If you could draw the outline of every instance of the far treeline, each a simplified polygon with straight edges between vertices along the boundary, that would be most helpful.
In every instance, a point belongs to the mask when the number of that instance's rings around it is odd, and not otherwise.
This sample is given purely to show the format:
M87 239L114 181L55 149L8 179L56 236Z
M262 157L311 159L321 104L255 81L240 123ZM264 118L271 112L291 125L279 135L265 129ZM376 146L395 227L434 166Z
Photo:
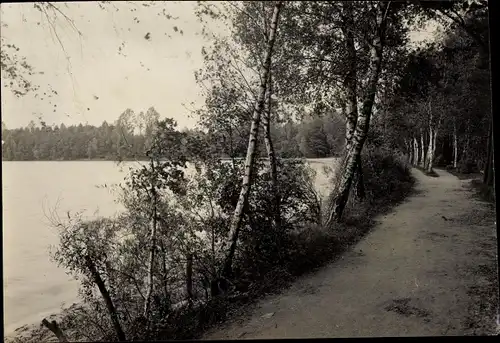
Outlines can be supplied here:
M147 160L146 149L153 136L155 123L160 119L160 114L152 107L145 112L136 113L128 108L119 116L118 120L111 124L104 122L99 127L83 124L67 126L63 124L47 126L44 122L38 123L32 121L24 128L8 129L2 121L2 160L7 161L57 161L80 160ZM271 131L277 154L285 158L320 158L341 155L344 142L344 121L340 114L327 114L321 117L312 117L300 122L290 121L274 125ZM223 131L207 133L207 130L191 129L182 130L186 138L195 137L200 138L222 158L240 158L245 156L248 140L249 127L241 125L228 132ZM266 156L263 150L261 156Z
M2 127L3 153L7 159L67 159L122 156L145 156L148 162L129 174L118 197L125 210L116 217L89 220L80 215L56 222L61 242L52 253L53 260L79 280L81 304L69 308L59 325L43 323L62 340L115 341L194 339L211 325L224 320L233 309L273 290L277 290L297 276L330 261L370 230L375 215L382 213L409 195L414 185L414 166L431 175L436 164L461 173L484 171L482 186L491 191L494 185L487 1L411 1L264 1L198 2L195 11L208 42L202 49L204 65L194 76L205 92L205 105L196 112L201 130L179 131L173 119L160 119L152 107L144 114L126 110L114 125L30 128L8 130ZM320 157L340 154L331 166L330 195L322 197L314 186L314 173L303 159L284 159L291 156ZM411 31L433 19L446 25L434 42L415 48L409 41ZM21 96L32 91L19 77L14 61L3 48L2 62L9 77L25 88ZM36 3L42 14L60 16L64 8L53 2ZM207 22L215 22L228 29L228 36L210 35ZM166 13L171 2L147 2L144 7ZM220 156L243 157L227 164ZM185 173L187 162L194 164L193 173ZM109 2L98 3L105 10Z

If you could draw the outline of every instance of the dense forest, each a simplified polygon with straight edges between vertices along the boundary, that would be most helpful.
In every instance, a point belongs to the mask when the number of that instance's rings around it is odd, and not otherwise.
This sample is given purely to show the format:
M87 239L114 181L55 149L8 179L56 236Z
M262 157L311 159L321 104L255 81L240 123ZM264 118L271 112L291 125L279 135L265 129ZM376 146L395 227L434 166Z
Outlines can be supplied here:
M147 147L154 134L154 123L159 120L160 115L152 106L146 113L140 112L137 116L130 108L122 114L114 124L104 122L99 127L81 124L76 126L55 125L49 126L44 123L37 124L33 121L25 128L8 129L2 122L2 159L6 161L21 161L44 160L60 161L75 160L116 160L147 159L146 153ZM289 121L283 124L275 125L271 132L277 153L284 158L319 158L339 155L343 147L343 121L340 115L328 114L321 117L313 117L301 122ZM208 135L205 131L198 129L187 129L183 130L187 137L199 136L223 158L241 158L245 155L248 133L248 127L234 128L232 135L226 137L224 132Z
M374 216L406 197L413 188L415 167L431 176L438 165L462 174L483 171L482 187L491 191L494 185L493 164L493 127L490 84L487 1L272 1L198 2L195 11L208 42L202 49L203 67L195 73L196 82L204 87L205 104L194 112L199 119L197 130L179 130L174 120L162 117L152 107L144 114L126 110L114 124L103 123L100 127L34 125L20 129L2 128L3 160L49 160L142 158L149 162L129 174L118 199L126 209L118 218L86 219L78 215L56 223L61 242L52 253L53 260L79 280L82 305L70 309L61 321L61 327L75 339L114 341L194 338L210 325L225 319L232 306L250 301L298 275L332 260L340 251L367 232ZM304 161L286 157L320 157L337 156L329 197L320 197L313 187L314 174ZM19 75L23 67L4 50L2 58L6 78L15 80L13 91L21 97L37 91ZM410 44L410 33L431 21L443 23L443 29L430 41L417 47ZM66 20L56 3L37 3L38 9L52 20ZM210 21L228 28L229 36L211 34L205 29ZM164 14L169 2L154 2L143 5ZM194 175L185 175L186 162L195 165ZM63 342L62 331L53 324L48 326ZM223 164L221 157L243 157ZM98 2L105 11L109 2Z

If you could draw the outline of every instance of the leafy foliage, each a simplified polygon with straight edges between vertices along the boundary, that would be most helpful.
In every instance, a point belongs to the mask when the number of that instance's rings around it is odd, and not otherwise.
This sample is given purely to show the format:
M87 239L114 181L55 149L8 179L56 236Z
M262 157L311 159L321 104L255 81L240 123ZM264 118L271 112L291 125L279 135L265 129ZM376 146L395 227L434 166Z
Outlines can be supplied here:
M427 134L430 123L436 125L438 117L442 122L436 143L436 162L442 166L452 165L455 158L460 169L464 171L472 172L485 167L488 126L491 122L491 106L490 73L484 65L484 52L478 42L462 27L453 24L448 30L443 32L438 42L424 46L408 55L404 72L394 88L394 93L381 105L384 109L375 121L379 133L371 132L372 139L385 142L380 144L397 146L399 150L409 154L408 148L403 139L410 137L419 137L421 133ZM484 29L484 19L477 18L473 20L466 19L465 23L478 32ZM429 103L431 103L434 114L433 122L429 121ZM425 136L424 145L428 146L428 140Z
M244 170L242 161L222 161L217 157L196 161L195 167L188 176L183 173L189 158L176 148L186 136L175 129L175 123L169 119L158 122L148 154L167 158L150 163L130 173L119 200L125 205L126 211L113 220L103 218L87 221L79 217L60 224L60 244L53 253L54 260L80 281L83 306L88 312L74 309L61 324L68 325L72 323L69 318L73 316L86 326L92 321L100 321L99 330L92 331L85 329L81 335L90 339L114 339L112 324L106 314L106 305L96 288L95 279L89 269L87 259L91 259L107 288L127 337L134 339L168 334L175 337L183 330L170 321L171 316L178 316L185 307L183 302L186 298L186 256L193 255L193 302L203 307L211 303L211 282L217 279L225 248L224 243L239 192L240 181ZM300 161L279 162L279 180L283 221L278 233L272 223L272 203L274 196L270 183L269 167L260 161L255 168L254 186L247 205L235 265L237 275L234 286L238 292L248 292L276 265L290 260L291 232L299 232L309 225L317 225L320 217L320 204L313 187L313 173ZM158 193L157 212L159 223L155 249L153 299L151 324L147 325L140 317L145 294L152 195L149 191L154 184Z

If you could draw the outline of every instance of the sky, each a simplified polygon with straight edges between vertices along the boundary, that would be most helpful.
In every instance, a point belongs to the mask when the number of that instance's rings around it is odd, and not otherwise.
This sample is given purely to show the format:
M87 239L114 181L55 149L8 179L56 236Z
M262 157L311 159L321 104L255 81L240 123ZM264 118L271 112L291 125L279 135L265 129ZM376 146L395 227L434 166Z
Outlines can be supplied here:
M31 119L37 121L38 113L43 113L43 119L47 124L58 123L73 124L81 122L99 126L103 121L113 122L127 107L138 113L154 106L160 114L176 119L180 127L192 127L196 121L182 103L200 106L204 102L194 78L194 71L202 66L201 49L205 42L199 33L202 27L193 13L194 2L176 2L158 3L151 7L145 7L138 3L117 3L101 9L96 2L57 3L63 12L74 21L76 27L83 34L81 38L61 16L56 20L57 31L64 49L54 36L45 18L29 3L2 4L1 22L8 27L2 27L2 37L20 48L19 54L26 56L27 60L36 70L45 73L32 78L43 88L48 84L59 93L50 105L46 99L34 98L34 93L17 99L8 88L2 87L2 119L9 128L27 125ZM161 15L163 9L179 19L168 19ZM126 42L123 52L126 56L121 55L118 50L122 42ZM149 40L144 38L149 31ZM58 106L54 113L54 102ZM175 33L174 26L180 30Z
M32 79L43 90L50 89L47 84L59 93L50 102L30 94L17 99L2 83L2 120L8 128L25 126L32 120L37 122L40 115L48 125L64 123L68 125L82 123L100 125L103 121L114 122L122 112L129 108L138 113L154 106L162 117L171 117L178 122L179 128L194 127L197 121L189 109L198 108L204 104L201 90L195 81L194 72L202 66L201 48L209 43L200 36L202 25L193 13L196 2L158 2L149 7L142 6L141 2L115 2L102 10L97 2L55 3L70 18L81 33L81 37L61 15L54 21L61 43L55 37L45 17L30 3L1 4L2 37L20 48L19 55L23 55L36 71L42 71L43 75L36 75ZM421 32L413 33L412 38L417 41L428 38L435 29L427 27ZM219 34L225 34L224 29L211 24L212 29ZM163 10L179 19L168 19L162 15ZM121 55L118 48L125 42ZM149 32L149 39L144 38Z

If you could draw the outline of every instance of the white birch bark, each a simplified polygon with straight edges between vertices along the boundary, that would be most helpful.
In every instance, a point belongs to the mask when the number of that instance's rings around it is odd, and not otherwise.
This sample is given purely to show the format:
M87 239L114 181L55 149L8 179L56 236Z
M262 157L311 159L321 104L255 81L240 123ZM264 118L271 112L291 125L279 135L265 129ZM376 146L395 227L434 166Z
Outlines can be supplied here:
M150 310L151 299L153 291L154 279L153 281L154 271L154 266L156 246L157 217L157 201L156 188L154 177L155 170L154 169L154 162L155 161L151 160L151 168L153 176L151 191L152 216L150 222L150 249L148 263L148 270L147 281L146 286L147 290L144 304L143 313L144 318L148 319Z
M232 262L236 247L239 233L244 213L243 212L244 206L247 201L251 185L251 172L253 167L259 128L261 119L261 115L264 105L267 83L271 65L271 60L276 34L280 10L283 2L279 1L274 8L265 60L262 73L260 89L257 101L254 108L248 145L245 163L245 172L243 177L241 190L232 220L226 243L230 245L226 254L222 275L227 277L231 273Z
M333 191L334 197L331 202L330 211L325 225L331 226L333 220L340 221L348 198L356 168L358 159L360 155L368 132L380 71L382 61L383 47L383 39L385 36L385 26L390 2L384 3L380 2L376 10L376 27L370 49L370 53L369 70L367 86L368 91L365 96L360 113L359 112L356 126L348 154L345 158L346 162L340 171L338 187Z

